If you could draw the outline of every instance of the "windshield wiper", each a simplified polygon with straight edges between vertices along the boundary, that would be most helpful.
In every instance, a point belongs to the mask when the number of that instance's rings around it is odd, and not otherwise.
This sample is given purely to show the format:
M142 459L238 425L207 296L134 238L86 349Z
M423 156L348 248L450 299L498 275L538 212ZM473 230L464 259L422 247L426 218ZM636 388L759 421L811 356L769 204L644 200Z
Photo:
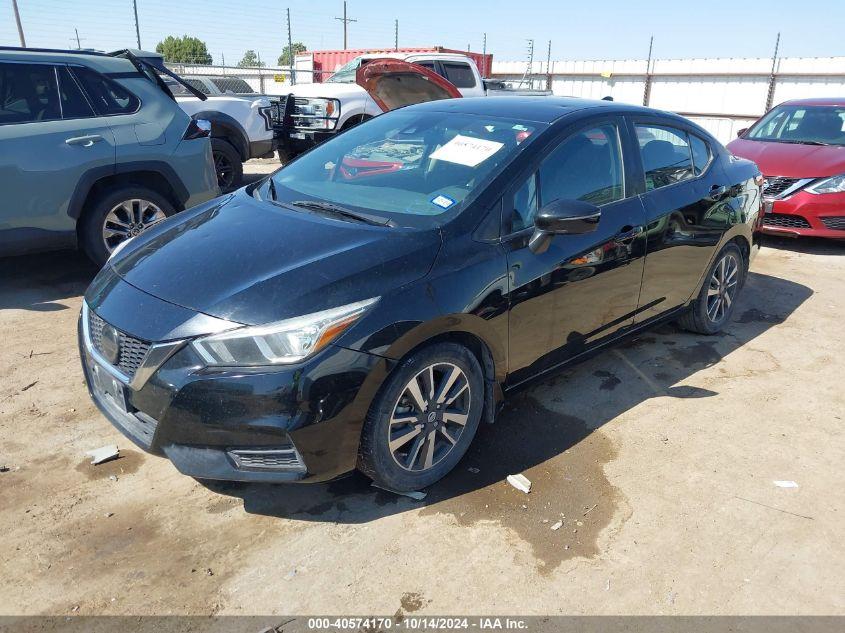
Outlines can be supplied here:
M299 200L287 203L287 204L332 215L351 219L371 225L395 227L397 225L392 220L380 216L356 212L341 206L329 202L312 200Z
M812 140L805 140L783 139L762 139L760 140L772 141L781 143L792 144L799 144L819 146L828 146L832 144L820 141Z

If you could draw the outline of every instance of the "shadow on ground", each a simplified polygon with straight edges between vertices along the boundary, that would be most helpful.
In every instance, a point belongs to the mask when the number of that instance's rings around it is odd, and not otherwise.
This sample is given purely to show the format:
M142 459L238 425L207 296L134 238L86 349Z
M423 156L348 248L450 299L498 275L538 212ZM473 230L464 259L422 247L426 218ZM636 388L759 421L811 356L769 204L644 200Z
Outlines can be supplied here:
M58 251L49 253L44 253L0 259L0 309L20 309L44 312L66 310L67 306L61 301L82 295L99 269L83 254L77 251Z
M604 475L602 466L616 455L608 436L594 431L645 400L657 396L706 399L718 394L706 389L681 384L695 372L719 363L721 359L785 320L813 293L808 287L786 280L752 272L739 300L733 321L720 336L706 337L682 331L670 324L644 333L554 377L548 377L530 389L510 399L494 425L483 425L464 459L451 474L427 490L427 497L421 502L370 487L370 482L359 474L325 485L286 486L216 482L205 484L214 492L240 498L247 513L312 521L360 523L423 506L423 513L451 515L458 525L490 520L512 528L531 545L543 569L553 569L561 560L574 556L591 556L597 552L596 538L615 513L619 497ZM508 474L525 473L532 482L532 493L526 496L504 483ZM582 418L566 414L572 401L579 401ZM554 403L555 412L541 405L538 400ZM551 529L559 520L563 524L556 530Z
M845 233L843 233L843 240L838 240L834 239L811 237L803 237L791 238L767 235L763 235L763 246L777 250L792 251L802 253L817 255L845 255Z

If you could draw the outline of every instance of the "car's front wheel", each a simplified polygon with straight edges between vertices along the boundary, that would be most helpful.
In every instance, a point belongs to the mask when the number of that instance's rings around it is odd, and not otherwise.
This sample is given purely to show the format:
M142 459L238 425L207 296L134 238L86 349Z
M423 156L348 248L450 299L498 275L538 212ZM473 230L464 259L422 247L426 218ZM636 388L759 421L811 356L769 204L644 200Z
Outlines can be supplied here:
M403 361L390 376L371 407L366 420L359 449L359 469L381 486L395 491L409 491L421 489L439 480L453 468L465 453L475 434L482 414L484 381L481 367L474 355L463 346L451 343L440 343L419 350Z
M165 197L150 189L138 186L125 186L108 190L95 199L83 217L80 233L83 249L92 261L101 266L105 263L113 250L121 243L140 234L163 221L169 216L175 213L174 207Z
M700 292L689 311L679 319L679 323L684 329L703 334L714 334L722 330L729 320L734 310L737 297L745 279L746 265L742 253L736 244L730 242L719 253L708 272Z

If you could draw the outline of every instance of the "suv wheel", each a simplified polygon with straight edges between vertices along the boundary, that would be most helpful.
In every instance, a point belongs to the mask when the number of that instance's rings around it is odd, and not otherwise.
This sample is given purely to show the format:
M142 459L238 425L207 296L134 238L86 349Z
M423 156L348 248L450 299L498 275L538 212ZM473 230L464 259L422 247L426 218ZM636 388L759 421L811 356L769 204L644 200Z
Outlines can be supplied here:
M422 349L403 361L390 376L372 405L366 419L359 448L359 469L381 486L398 491L412 491L431 485L451 471L466 452L474 436L482 414L484 382L482 369L474 355L461 345L442 343Z
M736 244L729 243L719 253L709 271L699 294L688 312L681 317L678 322L683 328L693 332L708 335L718 333L729 321L734 309L736 299L745 279L746 266L742 253Z
M233 145L224 139L218 138L212 138L212 151L218 182L221 192L227 192L239 186L243 176L243 167L240 155Z
M140 234L175 213L173 205L163 196L148 188L137 186L126 186L109 190L100 195L85 212L81 227L81 240L84 251L99 267L105 263L113 249L121 243Z

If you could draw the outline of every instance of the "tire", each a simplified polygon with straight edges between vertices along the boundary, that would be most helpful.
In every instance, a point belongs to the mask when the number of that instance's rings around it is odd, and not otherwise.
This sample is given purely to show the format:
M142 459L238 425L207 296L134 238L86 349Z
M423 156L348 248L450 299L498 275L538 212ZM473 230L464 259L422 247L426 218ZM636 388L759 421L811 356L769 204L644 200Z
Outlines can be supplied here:
M240 154L234 146L228 141L222 138L212 138L211 142L215 168L217 175L218 185L222 193L231 191L239 187L243 177L243 166Z
M174 206L164 196L149 188L131 185L127 185L106 190L95 198L84 210L80 228L80 240L84 251L93 262L99 266L103 266L114 248L121 242L137 235L157 224L176 212ZM120 236L125 233L125 237Z
M463 346L451 343L439 343L419 350L406 359L392 372L372 404L366 418L359 447L358 468L380 486L402 492L418 490L434 483L451 471L464 455L474 437L482 414L484 385L483 370L474 355ZM431 398L429 368L433 371L435 398ZM417 398L413 397L410 387L413 380L418 387ZM419 407L420 397L425 403L425 407ZM438 398L443 387L447 393Z
M693 303L689 312L685 313L677 322L684 329L701 334L710 335L720 332L729 321L734 309L737 296L744 283L747 266L741 251L735 243L729 243L719 253L709 270L698 296Z

